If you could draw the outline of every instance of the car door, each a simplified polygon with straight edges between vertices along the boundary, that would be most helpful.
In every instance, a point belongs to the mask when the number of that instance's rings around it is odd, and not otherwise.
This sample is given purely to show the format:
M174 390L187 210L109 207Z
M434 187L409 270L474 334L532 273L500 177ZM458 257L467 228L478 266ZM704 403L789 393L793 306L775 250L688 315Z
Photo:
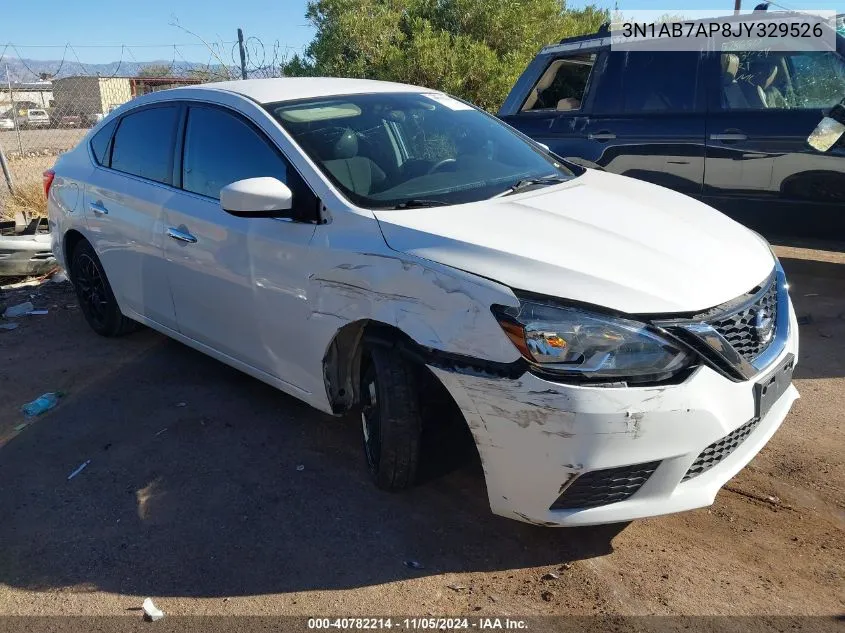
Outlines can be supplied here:
M700 56L698 52L684 51L670 53L636 49L627 51L610 51L601 75L596 80L591 110L583 128L584 144L580 155L611 172L644 180L691 195L701 194L704 175L706 105L699 75Z
M520 79L499 114L500 118L535 140L546 145L555 153L564 157L579 156L583 153L584 127L590 106L591 85L604 64L605 48L597 41L580 43L576 48L570 45L549 48L535 59Z
M162 246L161 218L163 206L172 194L172 171L179 106L171 104L149 106L133 110L102 128L92 139L91 150L97 164L84 191L84 214L91 242L98 254L122 311L130 317L139 315L171 329L176 329L175 313L168 286Z
M257 125L233 110L210 104L191 103L186 106L180 168L176 176L179 188L166 204L162 226L170 285L180 333L229 357L295 385L301 382L298 365L284 354L292 333L306 322L303 263L316 225L305 211L303 221L237 217L222 211L219 200L221 187L246 178L270 176L288 184L294 193L294 207L316 210L316 199L283 155Z
M827 152L818 152L806 140L828 110L845 97L845 62L841 51L735 52L725 51L711 55L707 67L713 95L709 104L705 191L707 201L739 221L767 235L826 237L845 236L845 148L841 143Z

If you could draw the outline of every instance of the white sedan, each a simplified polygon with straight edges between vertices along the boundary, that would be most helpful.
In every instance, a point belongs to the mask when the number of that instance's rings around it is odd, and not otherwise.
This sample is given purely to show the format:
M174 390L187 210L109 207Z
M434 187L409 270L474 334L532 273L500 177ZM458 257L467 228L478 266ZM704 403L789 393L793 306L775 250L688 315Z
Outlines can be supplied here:
M471 431L483 465L491 509L497 514L541 525L577 525L613 522L705 506L775 433L798 395L790 382L798 351L798 330L782 270L765 240L700 202L651 184L573 166L484 112L440 92L407 85L361 80L311 78L254 80L186 87L142 96L110 114L45 175L54 252L73 280L83 313L96 333L115 337L142 323L332 414L360 411L365 460L377 486L394 491L414 484L425 434L450 416L432 416L429 399L441 396Z

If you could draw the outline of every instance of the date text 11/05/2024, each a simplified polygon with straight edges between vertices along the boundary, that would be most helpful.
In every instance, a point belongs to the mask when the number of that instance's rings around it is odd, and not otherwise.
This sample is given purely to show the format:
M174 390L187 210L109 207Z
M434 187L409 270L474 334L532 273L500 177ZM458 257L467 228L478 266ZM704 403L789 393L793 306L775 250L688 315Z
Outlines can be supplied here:
M528 630L528 623L523 619L519 619L492 617L485 617L473 619L464 617L452 618L424 617L393 618L377 617L369 618L361 617L353 618L308 618L307 625L308 630L374 630L387 629L430 630Z

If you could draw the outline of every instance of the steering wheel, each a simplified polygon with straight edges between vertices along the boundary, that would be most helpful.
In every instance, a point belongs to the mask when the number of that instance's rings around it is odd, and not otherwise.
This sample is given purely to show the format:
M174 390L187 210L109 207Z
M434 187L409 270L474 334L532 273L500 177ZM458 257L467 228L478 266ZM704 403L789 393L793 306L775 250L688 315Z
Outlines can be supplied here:
M456 163L456 159L452 158L448 158L441 160L436 163L428 170L427 174L432 174L438 171L443 167L447 165Z

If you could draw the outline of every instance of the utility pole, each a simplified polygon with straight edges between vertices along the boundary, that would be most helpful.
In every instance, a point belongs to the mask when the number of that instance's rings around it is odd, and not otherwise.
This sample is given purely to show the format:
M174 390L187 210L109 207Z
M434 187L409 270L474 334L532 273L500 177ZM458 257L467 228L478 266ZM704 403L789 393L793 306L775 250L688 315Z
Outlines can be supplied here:
M739 14L741 10L741 0L735 0L735 4L734 11L735 15L739 15Z
M246 58L243 33L242 28L237 28L238 43L240 56L241 74L241 79L246 80L247 79Z
M12 118L17 135L21 159L23 156L23 149L20 128L20 122L14 99L10 77L9 73L8 64L5 64L5 70L12 111Z
M12 177L4 152L2 146L0 146L0 169L1 169L10 193L14 194L14 189Z

